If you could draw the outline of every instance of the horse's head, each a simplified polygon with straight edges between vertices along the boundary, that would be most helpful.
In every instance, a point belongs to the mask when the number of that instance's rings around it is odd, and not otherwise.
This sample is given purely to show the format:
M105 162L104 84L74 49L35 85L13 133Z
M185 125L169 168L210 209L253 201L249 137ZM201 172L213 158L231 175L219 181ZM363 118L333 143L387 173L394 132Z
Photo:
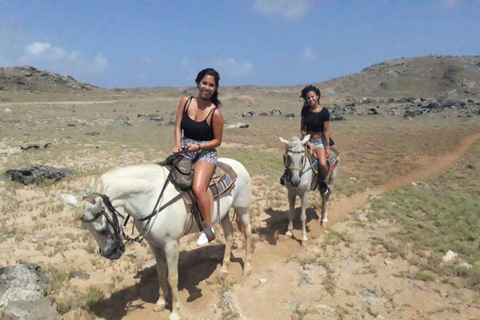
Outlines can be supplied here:
M81 212L78 217L82 224L93 236L99 246L99 251L102 256L108 259L114 260L119 258L125 250L125 245L123 244L122 229L121 227L123 218L117 216L115 212L111 212L106 206L102 195L98 192L88 191L85 196L79 197L69 194L62 194L61 199L67 204L76 208L81 208ZM95 185L94 181L91 185Z
M279 138L281 142L285 145L286 151L285 168L286 166L287 180L296 188L300 183L302 174L305 164L306 160L305 149L304 147L311 135L306 135L302 141L299 138L295 137L290 141L285 140L281 137Z

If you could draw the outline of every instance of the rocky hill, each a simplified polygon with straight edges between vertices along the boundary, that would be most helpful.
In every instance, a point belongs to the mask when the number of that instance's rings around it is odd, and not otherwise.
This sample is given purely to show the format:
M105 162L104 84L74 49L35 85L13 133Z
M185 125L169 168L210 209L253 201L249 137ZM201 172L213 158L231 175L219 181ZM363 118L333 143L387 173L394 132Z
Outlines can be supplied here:
M402 58L378 63L364 69L360 72L329 80L318 84L325 93L330 96L383 97L406 97L410 96L421 97L434 97L452 95L463 98L474 98L480 94L480 56L452 56L431 55L424 57Z
M389 98L414 97L432 98L447 97L466 99L476 99L480 94L480 56L452 56L430 55L425 57L401 58L382 62L363 69L359 72L315 84L320 87L325 97L338 98L356 97ZM121 93L126 97L131 95L156 94L178 96L178 88L159 88L114 89L109 90L77 81L72 77L39 70L30 66L23 67L0 68L0 94L24 93L45 94L51 93L65 95L76 94L77 99L90 98L100 95L105 96ZM269 94L298 94L303 86L266 87L260 86L222 87L223 94L237 93L251 94L257 91ZM194 89L189 87L184 89L189 92Z
M30 66L21 66L23 67L0 68L0 94L2 91L9 92L27 92L38 93L42 92L65 93L86 91L101 90L99 87L89 84L79 82L70 76L64 76L46 71L42 71Z

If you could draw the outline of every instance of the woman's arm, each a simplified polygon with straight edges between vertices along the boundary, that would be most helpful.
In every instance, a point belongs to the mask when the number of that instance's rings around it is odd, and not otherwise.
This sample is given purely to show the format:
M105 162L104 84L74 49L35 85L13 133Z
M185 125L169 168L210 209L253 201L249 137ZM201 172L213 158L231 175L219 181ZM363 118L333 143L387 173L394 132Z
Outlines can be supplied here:
M187 148L188 152L194 152L198 151L202 149L213 149L218 147L222 144L223 134L224 120L221 112L218 108L214 110L212 115L213 119L212 125L214 138L210 141L206 143L201 146L197 145L192 145Z
M301 136L301 140L305 137L307 133L306 128L304 122L304 118L305 117L301 116L301 123L300 128Z
M184 97L180 99L177 109L176 121L174 129L174 146L172 150L173 153L177 153L181 152L181 140L182 136L181 127L181 123L183 116L183 111L185 104L188 99L188 97Z

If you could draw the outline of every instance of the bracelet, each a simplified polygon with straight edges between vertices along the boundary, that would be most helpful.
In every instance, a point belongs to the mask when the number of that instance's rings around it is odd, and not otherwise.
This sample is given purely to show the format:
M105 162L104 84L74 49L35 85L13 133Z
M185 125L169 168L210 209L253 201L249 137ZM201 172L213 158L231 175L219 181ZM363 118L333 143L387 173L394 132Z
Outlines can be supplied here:
M200 151L201 149L201 145L199 144L197 144L199 148L198 150Z

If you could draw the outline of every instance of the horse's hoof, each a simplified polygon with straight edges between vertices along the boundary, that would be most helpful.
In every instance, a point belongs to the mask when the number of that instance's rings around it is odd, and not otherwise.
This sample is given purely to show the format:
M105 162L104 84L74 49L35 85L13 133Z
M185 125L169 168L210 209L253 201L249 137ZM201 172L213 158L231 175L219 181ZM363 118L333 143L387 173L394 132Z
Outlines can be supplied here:
M291 231L287 231L285 234L286 237L292 237L292 232Z
M159 304L157 303L155 307L153 309L154 312L161 312L165 310L166 306L166 304L165 303L161 304Z
M218 276L218 278L224 279L225 278L228 276L228 271L225 269L220 269Z
M305 240L301 240L301 245L304 247L308 245L308 240L304 239Z
M248 265L244 267L243 272L242 272L244 276L250 276L252 272L252 267L249 265Z
M180 314L177 312L174 311L170 314L169 319L170 320L181 320Z

